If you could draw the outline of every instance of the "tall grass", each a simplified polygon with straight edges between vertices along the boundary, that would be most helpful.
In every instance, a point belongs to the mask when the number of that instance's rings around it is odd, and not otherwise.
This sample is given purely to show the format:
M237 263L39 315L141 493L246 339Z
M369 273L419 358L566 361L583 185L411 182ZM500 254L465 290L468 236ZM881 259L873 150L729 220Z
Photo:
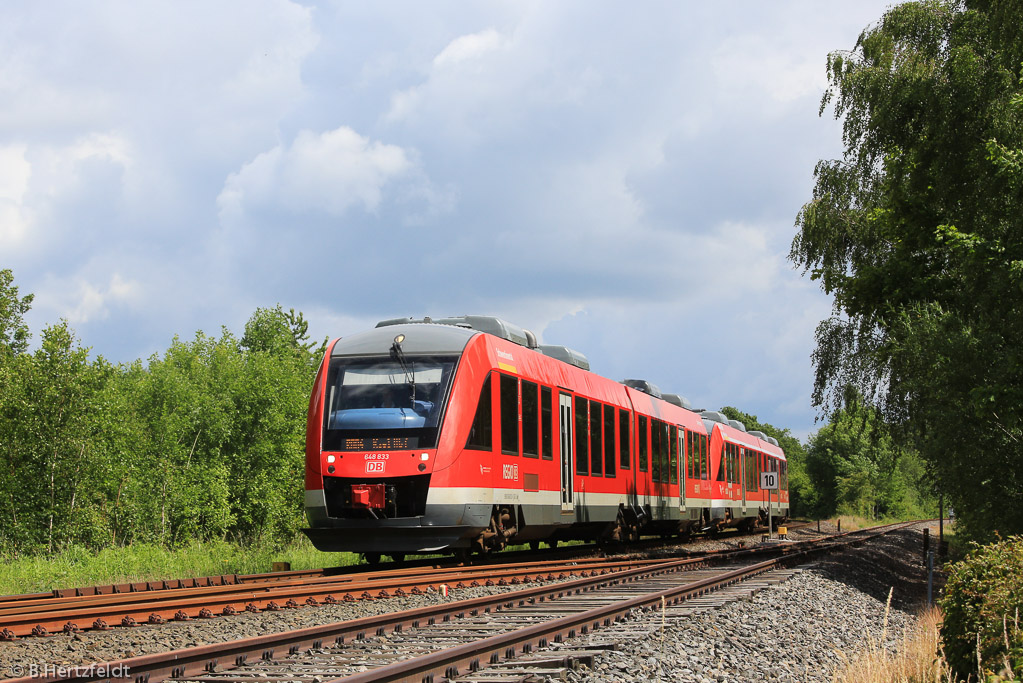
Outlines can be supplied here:
M850 657L840 652L844 664L832 679L836 683L957 683L957 679L941 657L939 631L942 620L941 612L935 608L929 608L918 617L917 623L913 629L902 634L902 638L894 653L885 647L887 636L887 608L881 638L867 638L866 649Z
M82 548L74 548L53 556L0 556L0 595L49 591L55 588L62 588L227 574L245 574L271 571L272 562L290 562L293 570L348 565L358 562L359 556L351 553L328 553L317 551L304 536L282 550L275 550L273 544L240 545L226 541L198 542L173 550L156 545L140 544L93 551Z

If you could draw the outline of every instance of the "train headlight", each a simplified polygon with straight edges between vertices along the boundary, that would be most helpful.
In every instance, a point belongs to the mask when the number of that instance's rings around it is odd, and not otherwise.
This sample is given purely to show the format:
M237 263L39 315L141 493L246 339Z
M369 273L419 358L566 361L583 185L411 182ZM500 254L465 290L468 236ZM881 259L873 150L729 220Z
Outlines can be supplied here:
M333 455L328 455L326 459L327 463L334 463L336 459L337 458Z
M421 456L420 455L422 461L428 461L429 459L429 454L427 453L422 453Z

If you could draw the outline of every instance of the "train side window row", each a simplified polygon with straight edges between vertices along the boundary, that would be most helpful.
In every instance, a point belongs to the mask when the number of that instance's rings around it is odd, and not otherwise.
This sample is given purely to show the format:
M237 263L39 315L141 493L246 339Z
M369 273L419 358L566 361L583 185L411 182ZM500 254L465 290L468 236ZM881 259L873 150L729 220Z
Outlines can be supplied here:
M577 396L574 400L575 420L576 473L582 475L616 477L616 443L619 449L618 459L621 469L628 469L629 454L628 447L628 433L629 415L628 411ZM617 441L615 435L616 423L619 429ZM619 419L614 418L617 409Z
M553 460L553 388L498 373L498 393L501 453ZM574 401L575 456L577 475L615 477L617 469L629 469L631 464L630 411L575 396ZM469 450L491 450L493 443L493 416L491 392L491 373L484 382L466 446ZM519 427L521 423L521 443Z
M533 382L498 373L499 382L498 391L502 454L553 460L553 389ZM574 418L576 473L580 475L616 477L616 469L631 469L631 421L629 411L577 396L574 400ZM650 472L654 482L677 484L680 459L688 452L687 475L690 479L710 480L709 441L707 435L678 427L644 415L636 415L638 468L642 472ZM492 372L484 382L466 446L470 449L491 450L493 445ZM752 452L726 443L717 479L737 483L740 476L739 457L746 457L747 489L756 490L756 484L750 485L754 477L758 482L762 463L755 467L756 459ZM782 483L787 486L787 469L782 462Z
M498 374L499 417L501 428L501 450L504 454L553 460L553 388L502 374ZM466 449L481 450L493 450L492 376L496 373L490 373L484 381L466 445ZM519 428L521 423L521 444Z

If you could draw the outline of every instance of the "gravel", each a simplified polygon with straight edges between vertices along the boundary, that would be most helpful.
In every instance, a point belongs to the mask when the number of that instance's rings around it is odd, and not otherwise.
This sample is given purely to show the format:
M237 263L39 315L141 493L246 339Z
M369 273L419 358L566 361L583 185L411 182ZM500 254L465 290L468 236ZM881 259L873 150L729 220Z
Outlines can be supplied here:
M624 680L710 683L724 681L737 683L769 681L792 682L831 681L836 667L859 651L882 644L892 651L916 622L915 614L926 604L926 572L922 559L922 527L901 531L858 548L830 556L776 586L716 608L709 607L691 614L685 619L670 621L661 632L661 614L655 610L639 616L632 625L633 637L614 639L618 649L600 653L591 668L569 672L568 680L599 683ZM598 631L589 636L566 642L562 647L581 650L588 644L605 643L612 639Z
M885 640L894 644L914 621L912 614L925 598L926 576L920 556L921 530L903 531L859 548L827 557L782 584L717 608L706 608L667 626L663 640L673 646L661 647L659 613L653 627L635 623L638 632L656 627L656 636L624 638L617 650L604 653L595 661L593 670L583 669L568 674L575 680L612 681L628 680L671 681L826 681L839 658L838 652L853 653L871 639L880 640L889 588L894 588ZM0 679L27 674L31 665L71 666L124 658L295 629L513 590L515 587L479 587L452 591L446 599L433 591L424 595L259 613L246 613L224 618L87 632L0 642ZM718 541L684 546L689 551L734 545L741 541ZM562 647L581 647L585 641L578 638ZM606 643L598 630L588 638ZM816 530L791 534L816 537Z

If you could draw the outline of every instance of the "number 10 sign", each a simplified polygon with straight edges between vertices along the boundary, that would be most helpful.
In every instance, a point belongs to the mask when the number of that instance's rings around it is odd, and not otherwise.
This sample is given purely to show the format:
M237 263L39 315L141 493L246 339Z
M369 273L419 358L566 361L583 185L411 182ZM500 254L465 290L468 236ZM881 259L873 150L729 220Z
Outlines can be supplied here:
M778 490L778 472L769 471L760 473L760 488L767 490Z

